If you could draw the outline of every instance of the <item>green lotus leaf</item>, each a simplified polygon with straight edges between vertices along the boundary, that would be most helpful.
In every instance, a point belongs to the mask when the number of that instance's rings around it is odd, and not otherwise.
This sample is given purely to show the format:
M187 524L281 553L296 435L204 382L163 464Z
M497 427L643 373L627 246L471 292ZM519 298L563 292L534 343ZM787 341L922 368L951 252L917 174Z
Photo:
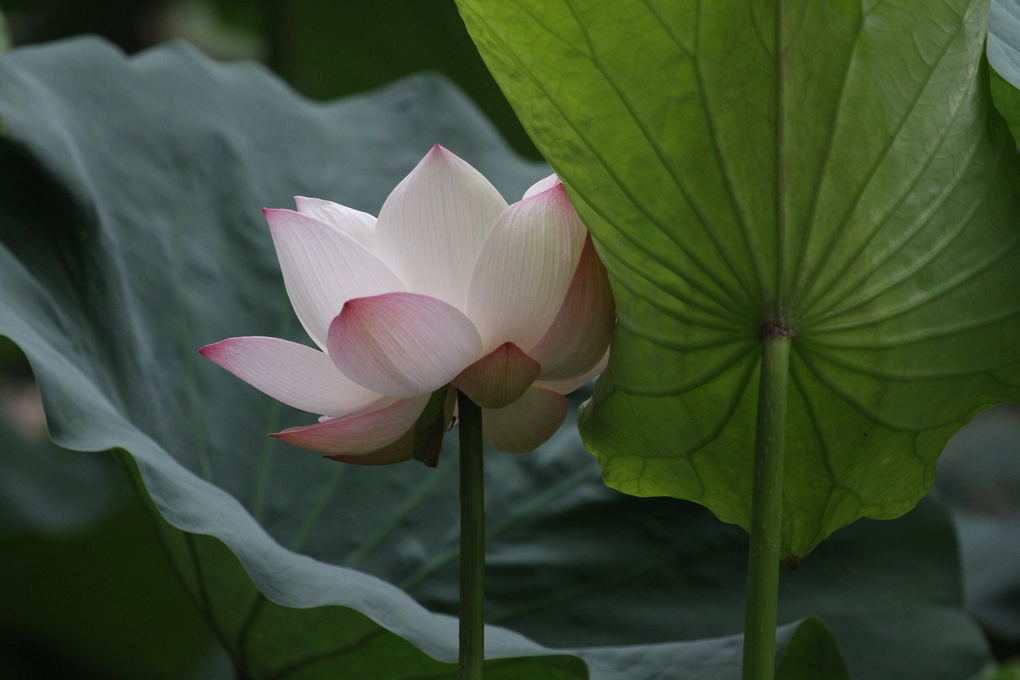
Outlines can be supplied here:
M991 105L984 47L988 0L857 2L767 2L671 0L601 4L559 0L458 0L469 31L536 144L564 181L611 274L619 318L609 366L580 422L585 444L598 457L607 484L634 495L671 495L703 503L724 521L749 526L753 448L762 333L778 327L792 333L783 507L782 554L794 563L835 530L861 517L892 519L911 509L933 482L937 457L948 438L975 413L996 403L1020 399L1020 274L1016 158L1009 130Z

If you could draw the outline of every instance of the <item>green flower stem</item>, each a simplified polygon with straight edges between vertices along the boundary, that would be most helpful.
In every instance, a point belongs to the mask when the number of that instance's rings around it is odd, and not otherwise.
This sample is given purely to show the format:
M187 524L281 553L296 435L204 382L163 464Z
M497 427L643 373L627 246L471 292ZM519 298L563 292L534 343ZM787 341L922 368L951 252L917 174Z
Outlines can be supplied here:
M787 400L787 384L791 335L788 329L769 327L764 328L753 474L752 503L743 660L743 680L772 680L774 673L782 512L782 499Z
M484 576L485 554L485 521L481 408L463 393L458 392L458 405L460 428L460 489L461 511L459 662L458 680L481 680L484 657Z

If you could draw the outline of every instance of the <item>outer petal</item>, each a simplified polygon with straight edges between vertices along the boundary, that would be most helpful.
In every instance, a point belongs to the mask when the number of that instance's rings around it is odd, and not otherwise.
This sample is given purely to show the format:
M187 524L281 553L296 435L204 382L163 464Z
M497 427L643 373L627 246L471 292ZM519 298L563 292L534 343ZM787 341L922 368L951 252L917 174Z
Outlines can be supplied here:
M394 397L407 398L433 391L448 383L467 366L475 362L482 354L481 340L476 329L466 316L451 305L432 297L411 293L391 293L383 295L354 299L347 302L330 327L328 339L328 352L337 367L354 381L372 390Z
M316 218L293 211L269 209L264 211L270 227L288 294L297 316L314 342L325 350L328 327L348 299L404 290L404 286L395 274L362 245L350 236Z
M593 368L581 375L573 378L555 381L549 381L539 380L534 384L538 387L543 387L565 395L577 389L592 379L604 372L608 364L609 352L608 349L603 357Z
M519 399L509 406L499 409L483 409L482 421L483 439L496 449L509 453L520 453L533 450L550 438L564 421L569 408L569 403L565 397L553 391L538 387L532 387Z
M298 212L317 218L335 227L352 237L367 249L371 251L373 246L376 218L370 214L322 199L295 196L295 201Z
M462 371L452 382L452 386L463 392L475 403L485 408L498 409L506 406L517 400L532 384L538 376L541 368L539 363L530 357L511 342L501 345Z
M257 389L282 402L298 409L330 416L344 416L359 410L384 397L353 382L337 369L327 354L306 346L276 338L266 337L238 337L205 346L199 352Z
M524 193L523 198L529 198L553 188L562 183L556 174L553 174L535 183Z
M535 346L546 334L564 300L579 260L587 232L570 203L561 184L552 189L512 205L499 218L480 253L469 290L468 315L477 326L487 351L508 340L525 349Z
M467 290L478 254L494 222L506 207L506 203L495 188L477 171L458 157L437 144L417 166L392 192L381 209L376 228L374 252L401 277L408 289L446 301L462 311L466 311Z
M288 429L270 436L294 445L332 455L354 456L373 453L395 442L411 428L427 404L431 395L425 394L412 399L398 400L382 408L353 416L328 420L315 425Z
M615 325L615 304L607 273L596 253L590 235L585 240L581 257L567 293L554 321L541 341L527 352L543 366L539 377L543 380L565 380L585 373L603 357L610 343Z
M413 459L415 434L414 425L395 441L377 450L368 453L352 455L348 454L332 454L324 457L340 462L357 465L376 466L393 464L407 461Z

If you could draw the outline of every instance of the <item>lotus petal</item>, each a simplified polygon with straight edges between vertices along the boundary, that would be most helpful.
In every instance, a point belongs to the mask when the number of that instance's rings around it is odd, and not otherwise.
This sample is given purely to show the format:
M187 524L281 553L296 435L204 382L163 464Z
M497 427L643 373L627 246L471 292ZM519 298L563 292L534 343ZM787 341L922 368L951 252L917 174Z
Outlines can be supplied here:
M552 174L534 184L524 193L523 198L526 199L553 188L562 182L556 174Z
M508 406L500 409L482 409L483 439L490 445L498 450L510 453L521 453L533 450L551 437L564 421L569 408L568 400L562 395L549 389L533 386L517 400Z
M587 372L606 354L615 326L615 304L607 273L596 253L591 237L587 235L581 257L567 293L554 321L543 338L528 354L542 365L541 379L554 381L571 379Z
M543 387L565 395L572 392L604 372L608 364L609 354L609 350L607 350L600 361L592 368L583 374L573 378L553 381L539 380L535 382L535 387Z
M295 201L298 212L317 218L333 226L352 237L367 249L371 251L373 246L376 218L370 214L360 211L323 199L295 196Z
M519 398L532 384L538 376L541 368L540 364L521 350L514 343L508 342L501 345L465 369L452 381L452 385L465 394L475 403L486 408L497 409L507 406Z
M512 205L499 217L481 251L471 282L468 301L468 315L478 328L487 351L508 340L523 348L531 348L541 340L555 319L569 288L581 254L587 232L570 203L562 186L558 184L551 189Z
M494 223L507 205L496 189L476 170L463 160L437 144L417 166L391 193L382 207L376 224L374 252L403 280L409 290L433 296L454 306L463 312L467 309L467 291L479 252Z
M308 412L330 416L345 416L360 410L385 397L355 383L337 369L327 354L300 344L272 337L239 337L227 339L204 347L198 351L211 360L269 396L291 406Z
M311 338L320 348L325 349L329 326L348 299L404 290L404 286L396 275L360 243L349 235L314 217L290 210L266 209L265 213L277 252L287 292L298 318Z
M329 328L328 353L338 368L358 384L388 396L407 398L431 392L448 383L466 367L482 356L481 340L475 327L467 317L450 304L429 296L412 293L391 293L377 296L349 300Z
M315 425L291 428L270 436L300 447L317 451L331 455L354 456L374 453L398 440L413 426L427 404L431 395L425 394L411 399L397 400L379 409L342 418L329 419Z

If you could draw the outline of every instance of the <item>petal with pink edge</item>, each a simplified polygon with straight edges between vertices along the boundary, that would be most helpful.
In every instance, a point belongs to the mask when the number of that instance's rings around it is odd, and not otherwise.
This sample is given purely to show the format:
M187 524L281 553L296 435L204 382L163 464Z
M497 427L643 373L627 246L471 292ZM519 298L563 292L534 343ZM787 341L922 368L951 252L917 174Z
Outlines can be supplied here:
M485 408L496 409L502 408L517 400L532 384L538 376L541 367L539 363L527 355L514 344L509 342L501 345L465 369L453 379L451 384L466 395L475 403Z
M298 212L317 218L335 227L352 237L367 249L371 251L373 246L376 218L370 214L360 211L323 199L296 196L294 197Z
M510 206L498 219L482 249L470 285L467 314L481 332L486 351L509 340L522 348L532 348L543 338L556 316L568 291L582 251L587 232L570 203L562 186L558 186Z
M586 239L582 253L568 291L554 321L541 341L528 351L542 366L540 378L544 380L566 380L585 373L603 357L611 341L615 324L615 304L607 273L596 253L590 234Z
M304 328L315 343L325 350L329 326L348 299L404 290L404 286L395 274L354 238L313 217L289 210L267 209L265 213L275 245L287 292L296 313Z
M413 459L415 431L413 426L395 441L375 451L358 455L335 454L324 456L329 459L348 464L371 466L377 466L393 464L407 461Z
M509 406L499 409L483 409L482 418L483 439L490 445L498 450L510 453L521 453L533 450L546 441L554 434L563 422L569 409L569 404L566 398L557 392L538 387L532 387L519 399Z
M583 374L573 378L554 381L537 380L535 385L539 387L543 387L565 395L577 389L605 371L608 364L609 352L608 349L602 359L592 368Z
M427 404L431 395L425 394L412 399L399 400L379 409L342 418L330 419L315 425L291 428L270 436L294 445L332 455L354 456L373 453L395 442L413 426Z
M412 293L390 293L371 297L349 300L331 325L328 338L328 352L335 365L350 378L368 389L393 397L408 398L433 391L448 383L466 367L475 362L482 354L481 340L475 327L466 316L450 304L429 296Z
M384 397L353 382L339 371L325 353L303 345L272 337L238 337L205 346L199 352L257 389L274 398L297 409L329 416L343 416L362 409Z
M475 168L437 144L417 166L392 192L382 207L376 226L374 252L401 277L408 289L444 300L462 311L466 310L468 285L480 250L496 219L508 205L496 190Z
M535 183L524 193L523 198L528 198L544 192L562 183L556 174L553 174Z

